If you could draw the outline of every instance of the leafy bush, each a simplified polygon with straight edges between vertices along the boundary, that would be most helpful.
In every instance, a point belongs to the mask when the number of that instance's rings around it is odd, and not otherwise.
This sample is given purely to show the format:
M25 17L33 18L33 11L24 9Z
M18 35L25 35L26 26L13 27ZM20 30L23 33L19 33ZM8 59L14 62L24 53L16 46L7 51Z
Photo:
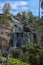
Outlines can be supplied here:
M7 62L8 65L29 65L31 64L27 64L19 60L12 58L10 58ZM0 55L0 59L3 59L5 57L1 56ZM3 65L6 65L6 62L3 62Z
M11 58L8 62L9 65L29 65L31 64L26 64L26 63L19 61L21 60L13 59Z
M27 63L21 62L22 61L15 59L11 59L11 57L7 63L9 65L31 65L29 64L25 64ZM4 65L6 65L6 62L4 62Z
M29 63L30 62L31 65L43 65L43 45L39 44L34 44L33 46L30 42L29 44L25 46L22 48L23 54L19 59L24 62L29 61L27 62ZM27 59L28 56L28 60ZM26 54L28 55L25 55ZM26 60L27 61L25 61L25 60Z

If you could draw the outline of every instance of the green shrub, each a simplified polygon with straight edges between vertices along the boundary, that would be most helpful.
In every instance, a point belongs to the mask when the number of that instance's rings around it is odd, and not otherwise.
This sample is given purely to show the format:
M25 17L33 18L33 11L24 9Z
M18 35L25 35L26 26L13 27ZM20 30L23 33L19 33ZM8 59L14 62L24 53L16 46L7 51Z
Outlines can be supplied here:
M11 58L8 62L9 65L29 65L31 64L26 64L26 63L19 61L21 60L13 59Z

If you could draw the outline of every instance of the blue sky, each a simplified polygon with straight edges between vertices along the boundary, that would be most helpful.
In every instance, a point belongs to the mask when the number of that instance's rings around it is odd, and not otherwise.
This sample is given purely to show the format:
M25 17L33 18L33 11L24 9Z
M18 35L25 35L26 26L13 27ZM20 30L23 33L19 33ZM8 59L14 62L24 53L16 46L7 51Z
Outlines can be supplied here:
M38 16L38 6L39 0L0 0L0 14L2 11L3 5L6 3L10 3L11 7L11 11L10 12L14 14L17 14L18 12L27 11L32 11L34 15Z

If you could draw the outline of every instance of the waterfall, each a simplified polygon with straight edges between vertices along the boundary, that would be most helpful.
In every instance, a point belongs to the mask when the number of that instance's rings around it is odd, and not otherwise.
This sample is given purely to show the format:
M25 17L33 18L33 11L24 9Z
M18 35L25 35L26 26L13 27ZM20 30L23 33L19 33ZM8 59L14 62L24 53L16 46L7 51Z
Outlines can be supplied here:
M17 48L17 44L20 38L20 36L17 37L17 33L15 33L14 36L13 43L13 47L16 48Z
M17 26L22 29L23 29L23 24L22 26L21 22L16 19L12 18L12 19Z

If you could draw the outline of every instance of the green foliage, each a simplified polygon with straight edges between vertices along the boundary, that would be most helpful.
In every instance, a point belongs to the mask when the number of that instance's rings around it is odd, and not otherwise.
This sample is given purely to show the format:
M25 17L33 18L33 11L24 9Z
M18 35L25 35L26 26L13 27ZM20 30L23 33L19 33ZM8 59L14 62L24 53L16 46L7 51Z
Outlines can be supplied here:
M28 21L29 23L33 23L34 21L34 17L32 13L32 12L29 11L27 14Z
M31 65L29 64L24 64L26 63L19 61L21 60L13 59L11 58L8 62L9 65Z
M27 45L22 48L23 53L24 54L20 56L19 59L24 62L29 63L32 65L43 65L43 46L41 44L37 44L33 43L35 44L31 43L28 43Z
M43 31L43 15L40 19L40 21L36 15L35 17L31 11L25 12L26 11L19 13L18 12L16 16L20 18L20 19L24 21L25 19L27 21L29 25L35 28L42 29Z
M26 62L26 60L27 56L23 54L23 55L20 56L19 59L20 60L24 62Z
M22 17L22 20L27 20L26 14L27 15L25 11L21 13Z
M31 65L40 65L39 57L38 53L37 55L31 54L29 56L29 61Z
M9 9L10 11L11 7L9 3L5 3L3 7L3 12L5 15L9 14Z
M2 57L4 56L0 55L0 59L4 58Z
M4 57L7 57L8 53L9 52L5 52L1 55Z
M6 62L8 63L4 62L3 61L3 65L7 65L5 64L12 65L29 65L31 64L27 64L23 62L22 62L19 60L12 58L11 58ZM1 59L4 57L0 56Z
M20 56L21 50L19 49L13 49L12 52L12 57L14 58L18 58Z

